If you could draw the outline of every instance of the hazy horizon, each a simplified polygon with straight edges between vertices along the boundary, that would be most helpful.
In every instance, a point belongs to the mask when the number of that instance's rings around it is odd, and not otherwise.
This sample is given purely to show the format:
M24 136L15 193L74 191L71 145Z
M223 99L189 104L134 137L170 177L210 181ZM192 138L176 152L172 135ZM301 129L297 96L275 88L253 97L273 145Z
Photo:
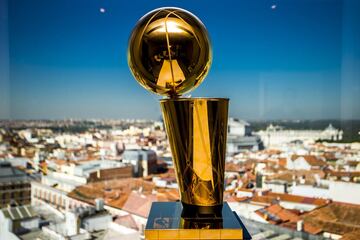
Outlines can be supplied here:
M114 120L117 121L134 120L155 121L163 120L162 115L158 115L160 116L157 118L131 118L127 117L119 118L79 118L75 117L57 118L19 118L15 119L7 118L0 118L0 121L71 121L110 121ZM311 122L322 121L326 122L327 121L331 122L332 121L344 122L351 121L360 121L360 119L330 119L332 118L326 119L247 119L236 117L234 117L230 115L229 118L231 118L248 121L251 122L272 122L270 121L277 122L305 122L309 121Z

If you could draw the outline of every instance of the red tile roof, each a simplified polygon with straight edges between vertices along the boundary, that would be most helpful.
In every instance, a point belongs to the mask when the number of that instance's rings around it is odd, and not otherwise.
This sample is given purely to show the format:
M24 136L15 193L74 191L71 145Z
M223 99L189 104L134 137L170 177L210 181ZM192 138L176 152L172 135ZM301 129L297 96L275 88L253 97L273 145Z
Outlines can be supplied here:
M116 223L138 231L139 229L139 228L131 214L129 214L127 215L115 217L117 218L113 221Z
M261 196L257 194L256 194L252 197L250 201L254 203L258 203L264 205L270 205L278 203L280 201L290 202L297 203L314 205L320 207L318 206L323 206L329 203L329 200L325 199L315 198L306 197L302 196L288 194L284 194L264 191Z
M313 167L319 167L326 166L327 164L326 162L313 155L293 155L291 158L293 161L301 157L303 157L307 163Z
M83 185L78 187L68 194L69 197L88 203L93 204L96 198L103 198L106 205L121 209L133 214L144 217L147 217L148 212L153 201L175 201L179 199L179 194L177 189L155 188L155 185L151 182L145 181L139 178L130 178L128 179L120 179L96 182ZM156 189L156 193L152 192Z
M344 234L340 240L359 240L360 238L360 230L355 230L357 231L354 231L347 233L345 235Z
M287 159L285 158L278 158L278 162L279 166L284 167L286 167L287 163Z
M319 170L289 170L283 171L277 174L274 174L270 176L266 176L268 180L282 180L291 183L295 180L298 181L300 177L301 178L305 177L305 184L313 185L316 182L315 175L318 175L321 179L325 177L325 173L323 170L317 169Z
M155 195L148 195L146 196L142 194L135 192L131 192L127 200L123 206L122 209L123 210L141 217L147 218L151 208L152 202L156 201L157 199Z
M348 178L356 177L360 177L360 172L358 171L350 172L334 171L330 171L329 175L331 176L340 177L350 177Z
M323 206L325 205L330 201L326 199L314 198L301 196L289 194L276 193L272 192L267 192L269 193L265 195L279 200L284 201L299 203L309 204L319 206Z
M352 232L356 231L360 231L360 205L349 204L334 202L322 207L318 208L310 212L303 215L304 223L311 224L318 227L322 228L324 232L328 232L341 235Z
M287 210L282 207L278 204L274 204L272 205L256 211L256 213L262 217L266 220L274 224L278 224L286 222L295 222L299 220L300 220L299 216L290 211Z
M305 222L305 224L303 221L303 231L314 235L319 234L323 232L323 229L320 227L316 226L313 224ZM281 226L289 228L296 230L297 228L297 221L292 221L294 222L286 222L281 224Z
M238 164L232 163L233 162L229 162L225 163L225 171L230 172L240 172L244 170L244 168Z

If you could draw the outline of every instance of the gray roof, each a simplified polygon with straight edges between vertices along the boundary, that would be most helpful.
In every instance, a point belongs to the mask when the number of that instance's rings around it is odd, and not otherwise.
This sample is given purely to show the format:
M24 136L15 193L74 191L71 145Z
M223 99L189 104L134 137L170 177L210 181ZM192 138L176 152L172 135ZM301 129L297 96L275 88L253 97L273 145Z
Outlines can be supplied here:
M124 151L123 156L123 160L152 160L156 159L156 152L152 150L142 149L128 149Z
M43 240L51 240L51 237L47 237L43 232L42 230L38 229L31 231L21 235L22 236L20 236L22 240L32 240L36 239Z
M6 208L1 209L5 217L9 218L12 220L18 220L36 217L38 216L34 210L32 206L28 205L24 206L20 206L16 207Z
M4 162L0 164L0 184L3 183L13 182L24 181L28 181L29 179L28 175L24 172L10 165L12 164L5 162Z
M258 136L242 136L230 137L230 135L227 139L227 143L232 143L240 145L255 145L259 143L260 139Z
M230 124L234 124L232 123L246 126L250 126L250 123L246 122L245 120L234 118L229 118L229 119L228 123Z

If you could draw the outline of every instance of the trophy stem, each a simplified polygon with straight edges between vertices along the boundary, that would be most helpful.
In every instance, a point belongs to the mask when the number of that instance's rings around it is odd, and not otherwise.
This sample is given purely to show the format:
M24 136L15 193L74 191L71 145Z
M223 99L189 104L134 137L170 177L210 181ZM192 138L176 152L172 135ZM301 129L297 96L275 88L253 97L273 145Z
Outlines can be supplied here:
M160 101L162 111L166 130L168 136L173 158L180 194L182 204L184 209L183 214L188 215L193 213L199 215L215 214L221 211L223 202L224 180L224 172L227 134L228 108L229 99L220 98L177 98L175 99L165 99Z

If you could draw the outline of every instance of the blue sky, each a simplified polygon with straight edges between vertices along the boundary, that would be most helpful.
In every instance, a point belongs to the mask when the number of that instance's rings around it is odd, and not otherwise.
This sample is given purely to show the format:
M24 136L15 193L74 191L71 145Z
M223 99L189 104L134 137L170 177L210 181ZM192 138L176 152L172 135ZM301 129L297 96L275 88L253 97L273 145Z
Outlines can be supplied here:
M187 9L199 17L207 27L212 41L214 57L213 64L207 79L193 92L191 96L218 97L230 97L230 116L253 120L284 119L299 119L360 118L360 16L360 0L281 0L163 1L135 0L129 1L107 0L31 0L1 0L0 10L0 78L0 118L26 119L51 118L139 118L160 119L159 101L160 97L149 93L136 83L128 69L126 55L128 37L137 20L151 9L166 6L174 6Z

